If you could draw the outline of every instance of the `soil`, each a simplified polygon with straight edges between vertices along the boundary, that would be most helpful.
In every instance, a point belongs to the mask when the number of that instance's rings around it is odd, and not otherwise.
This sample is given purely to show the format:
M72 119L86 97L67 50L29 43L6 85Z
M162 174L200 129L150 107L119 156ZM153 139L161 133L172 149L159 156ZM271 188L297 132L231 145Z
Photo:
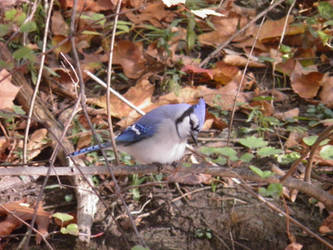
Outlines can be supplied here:
M134 216L139 232L147 246L151 249L251 249L285 249L289 243L286 226L286 219L273 211L261 202L255 199L238 186L219 184L213 193L211 186L198 185L194 186L170 184L155 184L139 188L141 199L134 202L132 194L128 191L125 198L131 211L139 211L143 205L147 202L141 213ZM55 249L105 249L129 249L138 244L139 241L119 201L115 201L115 197L106 187L106 181L100 187L100 191L109 206L107 210L100 204L93 228L93 234L100 236L92 239L90 245L78 247L75 236L64 235L59 233L59 227L52 223L49 228L49 232L58 231L47 239ZM299 194L295 203L287 201L290 215L318 234L318 229L326 215L320 213L319 209L310 203L307 197ZM53 210L68 212L71 211L75 212L76 207L73 202L64 202L64 196L73 194L72 189L54 189L45 192L46 207L51 204ZM304 232L298 227L291 223L290 232L295 238L297 242L303 245L303 249L327 249L324 245ZM27 198L33 198L38 192L39 186L28 189L24 184L21 188L17 187L16 192L8 195L15 200L24 193ZM23 236L11 238L4 249L16 249ZM36 246L34 240L31 240L31 249L48 249L45 245ZM271 200L278 207L284 210L282 200ZM14 234L21 234L25 232L25 227L15 231ZM117 220L119 227L115 224L111 214ZM2 194L0 200L8 198ZM128 180L123 180L123 184Z

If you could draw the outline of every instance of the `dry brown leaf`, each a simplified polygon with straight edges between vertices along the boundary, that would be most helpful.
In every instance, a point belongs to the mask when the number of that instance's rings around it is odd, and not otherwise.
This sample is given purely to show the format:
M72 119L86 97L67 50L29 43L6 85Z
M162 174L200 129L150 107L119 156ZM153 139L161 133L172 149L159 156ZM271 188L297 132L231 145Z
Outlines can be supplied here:
M200 75L204 78L209 79L207 80L212 80L213 78L213 74L211 69L206 69L198 67L200 66L192 65L185 65L182 69L182 71L188 74L199 75Z
M215 16L211 17L210 21L214 24L215 30L211 32L204 33L198 36L198 39L201 44L213 46L217 46L223 42L229 39L231 35L232 35L241 27L242 27L248 23L248 19L247 18L243 16L239 16L233 13L230 13L230 16L218 17ZM243 39L245 39L242 37L237 37L238 40Z
M282 62L276 64L276 70L288 76L290 76L293 72L295 68L296 64L296 60L292 58ZM281 59L281 54L280 57Z
M161 28L162 27L162 20L173 20L175 13L166 9L164 4L160 1L154 1L151 3L147 4L147 6L142 10L140 14L135 13L125 8L123 10L128 19L132 22L136 24L142 24L147 21L148 22L150 22L153 26Z
M71 50L71 44L70 40L65 41L67 42L62 42L68 37L61 35L56 35L52 37L52 46L56 47L53 50L56 55L57 55L61 52L65 54L69 53ZM61 44L60 46L58 45Z
M293 130L294 131L291 131L285 144L285 147L288 148L294 148L299 146L301 142L302 138L306 135L303 133L301 133L297 131Z
M6 70L4 69L0 71L0 109L12 110L14 104L13 102L20 88L16 86L11 83L11 74Z
M308 73L306 71L301 65L301 64L297 62L295 68L290 77L292 89L301 97L306 99L315 97L317 94L320 87L321 81L324 75L321 73L316 71Z
M323 81L322 82L322 89L320 93L320 97L323 104L330 108L333 108L333 77L324 77Z
M35 130L31 136L29 141L27 147L29 154L28 158L31 159L32 159L39 155L42 150L47 143L47 129L42 128L44 129L39 129Z
M154 91L154 85L150 84L150 83L147 79L149 75L146 75L139 80L136 85L130 88L124 95L125 98L131 102L137 107L147 112L156 107L156 105L151 103L151 98ZM123 119L117 124L123 127L126 127L131 124L141 116L141 115L113 95L112 94L110 99L111 107L111 115L120 119ZM93 104L106 109L106 95L98 98L90 98L86 101L90 104Z
M207 174L198 174L186 173L182 173L176 172L176 173L168 175L167 180L169 182L173 182L185 184L190 185L195 185L204 183L205 184L210 184L210 183L212 180L212 176Z
M259 107L262 112L265 116L270 116L274 113L274 109L273 105L269 102L265 100L262 100L258 101L252 101L250 104L250 106L255 107Z
M206 112L206 116L205 125L203 129L206 130L210 129L212 127L221 131L229 126L228 125L228 124L223 121L218 117L214 115L214 114L210 112ZM212 120L211 125L209 126L207 125L206 127L206 122Z
M271 92L272 97L273 95L274 101L275 102L283 102L287 100L288 99L288 95L284 94L284 93L277 89L272 89Z
M319 232L323 234L331 234L333 231L333 212L330 212L329 216L325 219L319 229ZM333 239L333 236L328 236L332 239Z
M222 61L220 61L216 63L215 68L211 69L211 71L213 74L214 81L215 81L220 84L225 85L235 78L236 77L241 73L238 67L233 66L226 63Z
M120 64L122 67L126 76L132 79L136 79L140 77L143 73L145 69L145 60L143 56L143 50L142 43L138 42L134 43L130 41L126 40L122 40L117 42L115 46L114 51L113 63L116 64Z
M215 107L217 106L224 110L231 110L233 106L234 101L237 91L238 83L232 81L225 86L218 89L211 89L204 86L199 86L196 88L190 87L186 87L181 89L175 93L173 92L160 97L158 101L158 105L173 103L188 103L193 104L197 102L198 98L203 97L208 105ZM236 101L239 103L243 103L247 102L247 95L242 92L240 92Z
M284 249L287 250L301 250L303 247L304 246L299 243L295 242L291 243Z
M94 12L98 12L102 11L111 10L115 7L114 6L110 0L85 0L83 1L77 1L77 11L79 12L86 11L90 10ZM59 0L60 6L61 4L62 9L66 9L70 8L71 9L73 8L74 0Z
M227 55L223 58L223 62L224 62L227 64L235 66L239 66L243 67L246 66L248 59L240 55ZM250 60L249 63L249 67L262 68L267 67L266 64L256 61Z
M281 19L277 20L268 19L263 25L260 29L260 34L259 32L258 40L263 43L267 42L271 42L272 40L276 40L280 39L281 35L282 34L283 34L284 25L285 25L286 18L288 18L287 24L288 22L287 29L285 35L290 35L303 34L305 30L305 25L290 25L293 21L293 17L289 15Z
M54 36L65 36L65 38L68 34L69 30L68 24L65 21L63 17L63 14L59 11L54 11L52 15L52 21L51 30Z
M34 207L26 206L29 204L24 204L20 201L15 202L11 202L4 204L0 207L0 216L6 216L5 219L0 222L0 237L4 237L10 235L12 231L22 226L22 223L11 214L6 211L8 210L16 215L15 216L25 221L29 221L33 218L34 214ZM36 214L36 220L37 228L40 233L46 237L48 233L48 226L50 221L49 218L51 213L47 212L41 207L39 207ZM41 237L38 233L36 236L36 243L40 245Z
M299 116L299 108L295 108L290 110L289 110L285 112L279 112L274 114L275 117L279 119L285 120L293 118Z

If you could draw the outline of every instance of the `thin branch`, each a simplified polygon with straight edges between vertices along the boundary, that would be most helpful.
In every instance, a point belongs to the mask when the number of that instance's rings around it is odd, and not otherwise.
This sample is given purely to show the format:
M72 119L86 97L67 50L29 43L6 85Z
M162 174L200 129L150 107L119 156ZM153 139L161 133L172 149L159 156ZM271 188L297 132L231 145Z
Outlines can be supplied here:
M47 41L51 16L52 11L54 2L54 0L51 0L50 3L47 16L44 33L42 51L41 61L36 84L31 100L30 105L25 133L24 139L23 156L23 163L26 164L27 162L27 147L30 127L32 114L37 96L38 93L41 80L44 67L45 59L46 56L45 53L47 45ZM21 244L24 244L24 249L28 249L29 242L31 237L32 230L31 229L34 225L36 220L36 216L38 208L38 204L36 204L33 217L30 224L31 226L28 231L27 233L27 237L25 238L25 242Z
M117 27L120 8L122 1L123 0L118 0L116 12L112 34L110 45L110 49L109 60L107 76L107 90L111 88L112 67L115 38ZM116 164L118 165L120 164L119 157L116 144L115 142L115 138L113 129L111 113L110 95L110 91L106 91L107 114L109 131L110 133L113 150L113 151L115 155Z
M132 108L140 114L143 115L145 115L145 112L144 112L133 104L133 103L128 100L119 93L110 87L109 86L109 91L126 104ZM107 84L93 74L87 70L84 70L85 73L94 80L102 86L106 88L107 90Z
M257 32L253 43L249 54L247 60L240 82L238 86L237 91L234 98L232 110L228 128L228 131L227 144L228 146L231 138L232 130L233 127L232 127L234 119L236 109L237 99L238 97L244 81L248 66L249 66L250 60L252 56L255 46L257 40L261 30L261 28L265 20L265 17L264 17L261 22Z

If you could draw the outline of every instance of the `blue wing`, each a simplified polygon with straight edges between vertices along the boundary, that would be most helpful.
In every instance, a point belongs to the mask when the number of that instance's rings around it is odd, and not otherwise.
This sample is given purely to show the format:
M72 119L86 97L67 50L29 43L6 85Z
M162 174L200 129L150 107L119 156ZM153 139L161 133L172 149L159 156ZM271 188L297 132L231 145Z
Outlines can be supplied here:
M127 146L140 141L143 139L153 136L156 130L156 126L151 125L153 124L147 125L142 124L142 122L138 121L138 122L130 126L119 135L116 139L117 144L123 145Z

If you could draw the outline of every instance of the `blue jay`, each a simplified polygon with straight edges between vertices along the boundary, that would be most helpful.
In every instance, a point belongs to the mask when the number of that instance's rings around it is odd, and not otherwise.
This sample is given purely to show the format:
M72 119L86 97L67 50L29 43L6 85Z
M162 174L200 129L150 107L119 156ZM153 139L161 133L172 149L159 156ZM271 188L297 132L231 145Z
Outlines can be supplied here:
M151 111L142 117L135 123L127 128L119 135L115 139L119 150L127 153L134 157L137 162L146 164L153 163L172 163L181 159L184 154L187 138L192 137L193 141L197 144L197 135L203 126L205 119L205 101L201 98L197 104L193 105L185 104L170 104L161 106ZM72 153L69 155L75 156L101 149L98 144L94 146L88 147ZM106 148L111 147L111 142L101 144L101 148Z

